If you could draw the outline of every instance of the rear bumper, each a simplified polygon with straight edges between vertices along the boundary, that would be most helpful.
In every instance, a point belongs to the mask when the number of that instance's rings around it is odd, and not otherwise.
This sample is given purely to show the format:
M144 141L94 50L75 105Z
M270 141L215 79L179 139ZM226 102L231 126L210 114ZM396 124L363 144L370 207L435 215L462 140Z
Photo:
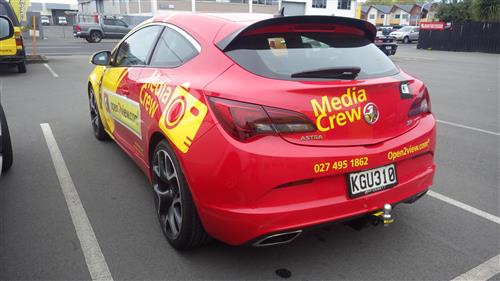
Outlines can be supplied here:
M77 32L73 32L73 36L77 38L87 38L88 36L88 34L87 33Z
M266 137L252 143L242 144L225 135L221 128L215 126L202 137L191 148L189 153L181 161L204 227L210 235L229 244L238 245L247 243L268 234L302 229L368 214L382 209L385 204L394 204L423 193L432 185L435 169L433 158L435 143L435 118L431 115L422 118L414 128L402 135L377 145L350 147L314 147L294 145L276 137ZM347 173L383 166L394 162L397 171L398 185L390 188L353 199L349 197L346 177ZM349 168L339 171L315 172L314 166L319 163L333 162L342 159L352 159L358 157L369 157L368 165L361 168ZM406 154L401 152L424 143L426 148ZM210 151L202 149L210 146Z
M16 55L8 56L0 56L0 64L14 64L24 62L26 59L25 53L23 49L22 51L18 51Z

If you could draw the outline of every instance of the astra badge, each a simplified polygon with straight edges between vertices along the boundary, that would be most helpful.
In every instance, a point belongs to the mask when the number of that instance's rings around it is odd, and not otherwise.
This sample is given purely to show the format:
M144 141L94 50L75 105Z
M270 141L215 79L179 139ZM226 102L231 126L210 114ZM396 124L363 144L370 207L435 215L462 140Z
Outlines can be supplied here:
M379 116L379 112L377 106L373 103L369 103L367 104L366 104L363 110L363 115L366 122L371 125L372 124L373 124L378 121Z

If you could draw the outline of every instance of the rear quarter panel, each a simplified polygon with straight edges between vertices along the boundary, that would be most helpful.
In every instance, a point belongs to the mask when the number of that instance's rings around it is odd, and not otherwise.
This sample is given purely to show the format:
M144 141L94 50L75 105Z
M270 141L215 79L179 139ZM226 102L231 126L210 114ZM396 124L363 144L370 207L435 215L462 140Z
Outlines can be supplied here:
M14 35L11 37L0 41L0 61L2 56L13 56L17 54L17 49L15 37L15 33L20 33L20 27L16 26L14 28Z

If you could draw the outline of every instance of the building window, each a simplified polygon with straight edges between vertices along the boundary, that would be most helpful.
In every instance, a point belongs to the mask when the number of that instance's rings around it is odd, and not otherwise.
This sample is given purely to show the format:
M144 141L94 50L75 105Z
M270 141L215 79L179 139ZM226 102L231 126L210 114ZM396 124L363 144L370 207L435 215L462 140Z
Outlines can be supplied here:
M381 14L380 17L382 19L386 16L383 14Z
M349 10L350 10L351 6L351 0L338 0L338 9Z
M374 14L370 14L372 15L369 15L370 20L371 19L375 19L375 15Z
M277 1L273 0L252 0L253 4L268 5L273 5L277 4ZM216 2L216 0L202 0L205 1L212 1Z
M313 0L312 3L312 7L315 8L326 8L326 6L327 0Z
M408 18L408 14L404 14L402 15L402 19L403 19L407 20Z
M401 15L400 14L396 14L395 17L395 19L400 19Z

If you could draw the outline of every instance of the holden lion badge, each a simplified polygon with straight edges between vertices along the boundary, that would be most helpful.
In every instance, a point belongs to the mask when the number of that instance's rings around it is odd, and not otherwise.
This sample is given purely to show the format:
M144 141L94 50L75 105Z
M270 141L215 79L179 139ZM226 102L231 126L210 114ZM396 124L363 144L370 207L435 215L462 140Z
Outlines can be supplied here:
M366 122L371 125L372 124L373 124L378 121L379 116L379 112L377 106L373 103L369 103L367 104L366 104L363 110L363 115Z

